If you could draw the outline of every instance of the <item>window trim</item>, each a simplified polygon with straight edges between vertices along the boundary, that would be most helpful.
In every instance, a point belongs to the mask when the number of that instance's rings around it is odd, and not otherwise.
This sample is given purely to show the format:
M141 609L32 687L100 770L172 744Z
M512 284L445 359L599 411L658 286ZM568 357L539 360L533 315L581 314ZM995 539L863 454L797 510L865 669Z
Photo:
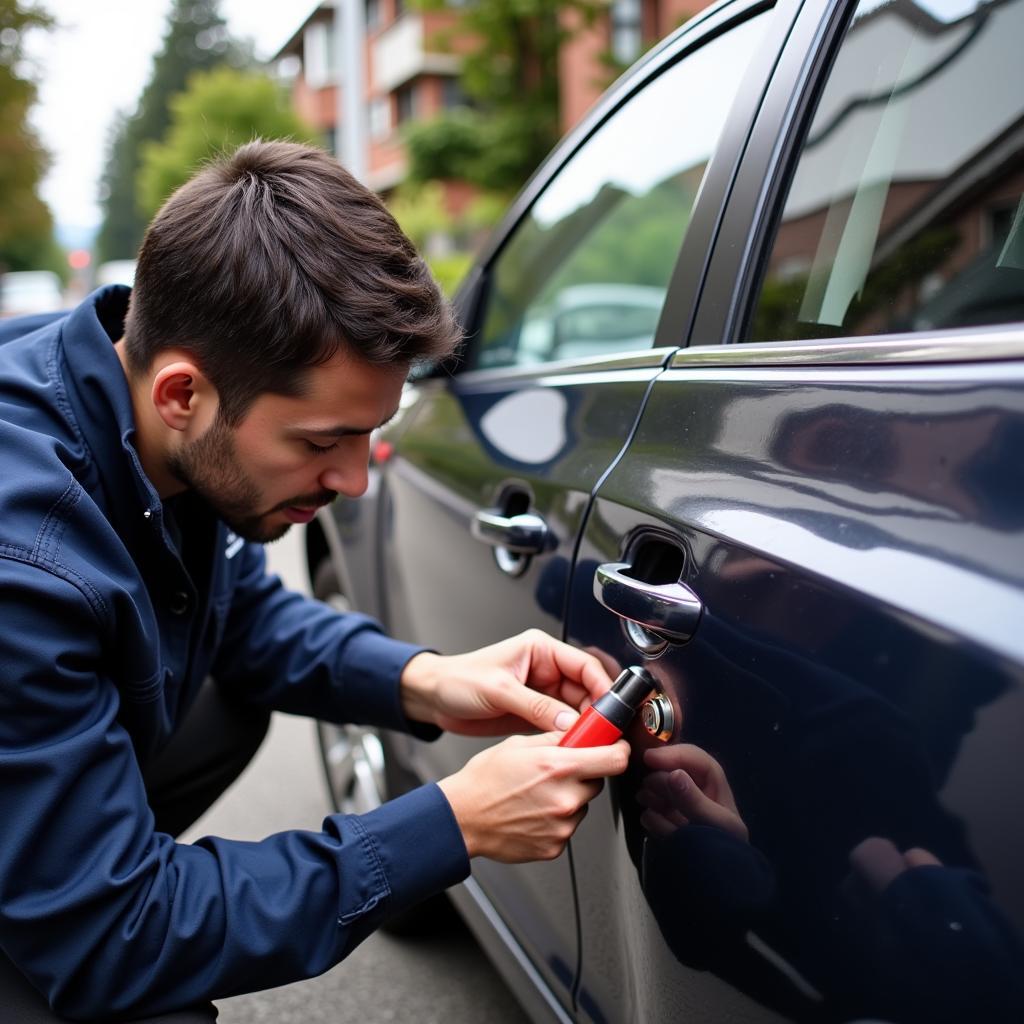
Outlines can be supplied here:
M784 194L791 179L809 125L856 6L856 0L805 0L795 21L761 104L716 233L703 285L689 331L681 341L683 345L704 347L723 344L751 348L751 343L741 341L758 292L764 262L782 209ZM790 344L784 341L765 344Z
M588 356L575 359L533 364L526 366L513 366L464 370L458 374L458 381L467 383L493 381L532 380L543 378L582 374L595 374L613 371L623 371L667 367L674 354L678 351L675 347L654 347L646 349L607 355Z
M850 340L747 342L727 345L717 344L700 345L677 349L667 368L802 366L862 366L868 364L942 364L987 361L1024 361L1024 325L1009 324L983 328L965 328L912 334L857 336Z

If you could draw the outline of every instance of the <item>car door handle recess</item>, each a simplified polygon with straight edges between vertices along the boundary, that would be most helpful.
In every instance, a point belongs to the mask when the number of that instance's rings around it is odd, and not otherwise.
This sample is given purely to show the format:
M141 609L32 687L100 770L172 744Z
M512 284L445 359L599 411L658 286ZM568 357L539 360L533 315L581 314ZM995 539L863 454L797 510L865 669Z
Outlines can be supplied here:
M598 566L595 572L593 588L594 595L600 603L615 614L636 623L646 629L672 641L681 642L689 640L697 628L703 609L702 601L691 589L681 582L666 584L654 584L635 579L626 574L633 568L629 563L606 563Z
M500 511L492 509L477 511L471 528L473 536L487 544L518 554L539 554L546 549L549 537L549 530L543 519L533 513L522 513L510 516L502 515Z

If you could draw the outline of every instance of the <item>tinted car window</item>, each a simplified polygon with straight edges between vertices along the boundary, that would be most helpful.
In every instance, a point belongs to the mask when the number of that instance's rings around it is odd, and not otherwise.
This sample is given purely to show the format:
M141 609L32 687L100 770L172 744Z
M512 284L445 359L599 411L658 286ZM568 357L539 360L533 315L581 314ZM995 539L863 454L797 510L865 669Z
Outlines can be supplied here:
M475 361L478 367L521 365L650 347L669 282L700 185L746 66L763 34L767 13L706 44L648 84L585 143L533 205L493 265L490 295Z
M746 340L828 338L993 324L1024 319L1024 65L1019 44L1024 37L1024 0L975 4L972 0L930 0L923 2L864 0L858 7L824 89L793 178Z

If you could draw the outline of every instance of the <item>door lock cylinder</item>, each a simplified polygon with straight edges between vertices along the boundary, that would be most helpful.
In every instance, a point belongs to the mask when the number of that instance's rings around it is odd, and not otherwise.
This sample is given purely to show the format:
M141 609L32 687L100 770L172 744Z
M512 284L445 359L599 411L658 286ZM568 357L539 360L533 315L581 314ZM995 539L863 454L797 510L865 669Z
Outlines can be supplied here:
M641 719L644 726L648 733L662 741L668 741L672 736L675 725L675 714L672 704L665 695L660 693L652 696L645 701L640 709Z

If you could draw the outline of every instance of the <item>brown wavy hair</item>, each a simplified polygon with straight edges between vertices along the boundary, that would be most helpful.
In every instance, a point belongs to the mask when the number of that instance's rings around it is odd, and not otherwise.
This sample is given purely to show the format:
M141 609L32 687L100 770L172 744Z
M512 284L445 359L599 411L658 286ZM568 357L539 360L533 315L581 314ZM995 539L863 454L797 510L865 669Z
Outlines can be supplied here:
M374 365L407 364L444 357L456 349L461 335L450 308L427 267L378 196L359 183L335 159L320 149L300 144L256 140L202 169L166 201L148 228L141 249L126 323L125 344L131 373L145 372L160 349L174 346L189 349L218 392L221 416L229 423L238 423L261 393L302 394L307 371L345 349Z

